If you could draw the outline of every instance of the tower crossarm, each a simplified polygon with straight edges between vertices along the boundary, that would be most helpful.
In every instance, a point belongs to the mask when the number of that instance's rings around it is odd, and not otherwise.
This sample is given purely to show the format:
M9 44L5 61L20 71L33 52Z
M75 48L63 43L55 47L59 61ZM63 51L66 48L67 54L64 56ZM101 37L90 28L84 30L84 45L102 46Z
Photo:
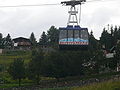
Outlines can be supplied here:
M67 6L72 6L75 7L73 6L78 5L82 3L82 2L86 2L86 0L73 0L69 1L65 1L60 3Z

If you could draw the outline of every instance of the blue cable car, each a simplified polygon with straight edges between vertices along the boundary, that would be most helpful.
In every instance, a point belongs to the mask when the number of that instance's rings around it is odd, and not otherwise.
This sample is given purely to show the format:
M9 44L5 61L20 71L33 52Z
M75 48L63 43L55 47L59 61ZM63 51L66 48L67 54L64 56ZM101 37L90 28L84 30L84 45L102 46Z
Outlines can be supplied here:
M60 50L86 50L88 47L89 42L88 37L88 29L86 28L82 28L79 26L75 26L69 25L66 27L62 27L64 28L60 27L59 30L60 30L59 39L59 46Z
M66 6L71 6L70 11L68 11L69 15L68 24L67 22L67 27L61 27L59 28L60 32L59 37L59 49L62 50L67 50L65 49L70 50L86 50L88 47L89 42L88 38L89 40L88 35L88 29L86 28L82 28L78 25L78 21L77 17L78 11L77 11L75 6L78 5L80 5L80 17L81 15L81 5L83 1L83 3L87 1L85 0L78 0L80 1L74 0L70 0L72 1L68 1L62 2L60 3Z

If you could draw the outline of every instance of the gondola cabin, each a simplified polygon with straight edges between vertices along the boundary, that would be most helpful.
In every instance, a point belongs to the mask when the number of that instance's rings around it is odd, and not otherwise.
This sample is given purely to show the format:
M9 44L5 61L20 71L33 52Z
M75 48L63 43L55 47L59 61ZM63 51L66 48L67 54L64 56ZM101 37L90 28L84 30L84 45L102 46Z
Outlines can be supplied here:
M62 27L64 28L60 27L59 30L60 31L59 38L59 49L62 50L87 50L89 42L88 41L88 29L86 28L82 28L79 26L75 26L69 25L66 27Z

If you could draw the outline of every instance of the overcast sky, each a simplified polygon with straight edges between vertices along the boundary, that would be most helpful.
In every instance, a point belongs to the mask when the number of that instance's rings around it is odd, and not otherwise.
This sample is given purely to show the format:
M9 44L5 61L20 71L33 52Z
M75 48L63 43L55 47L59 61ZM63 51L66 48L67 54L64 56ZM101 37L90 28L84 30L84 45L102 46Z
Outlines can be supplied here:
M2 33L4 37L5 37L9 32L12 38L20 37L24 37L29 38L31 33L34 32L35 36L37 39L38 40L40 38L41 34L43 31L47 31L52 25L56 26L58 29L61 25L62 27L67 25L68 17L68 7L60 5L55 5L57 6L48 6L30 7L12 7L4 8L0 7L0 33ZM120 25L120 0L104 0L102 1L90 0L95 2L86 2L86 3L82 5L82 12L81 27L88 27L89 31L93 30L94 35L98 40L100 36L104 26L107 26L107 24ZM5 5L11 6L18 5L44 4L50 3L54 4L55 3L59 3L65 0L0 0L0 6L7 6Z

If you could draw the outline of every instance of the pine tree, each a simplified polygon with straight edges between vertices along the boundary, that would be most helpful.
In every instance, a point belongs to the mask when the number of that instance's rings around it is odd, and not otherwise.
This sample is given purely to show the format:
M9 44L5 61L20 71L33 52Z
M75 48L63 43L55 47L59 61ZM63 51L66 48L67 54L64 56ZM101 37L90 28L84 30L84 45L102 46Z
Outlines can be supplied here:
M10 48L8 49L12 48L13 44L10 34L9 34L4 38L3 39L3 44L5 48Z
M32 44L32 46L36 46L37 42L36 43L36 39L33 32L32 31L30 38L30 40Z
M113 26L111 26L110 31L111 31L111 35L114 36L114 33Z
M1 32L0 34L0 49L3 48L3 42L2 44L3 41L3 37Z
M48 41L47 36L45 32L43 32L40 39L39 40L39 44L44 46L47 45Z
M116 50L115 51L116 53L114 57L115 57L114 63L116 66L117 67L118 66L119 68L120 64L120 42L118 42L116 46Z
M93 35L93 33L92 30L89 36L89 49L92 50L98 50L99 46L99 44L98 39L97 41Z
M113 41L112 36L110 33L109 34L107 30L104 29L106 28L104 28L100 38L100 42L102 45L103 47L104 45L106 50L110 50L112 48L113 44L112 45Z
M57 29L53 26L50 26L52 27L48 30L47 34L49 43L52 45L53 44L57 44L59 39L59 30Z
M120 27L119 25L117 36L117 37L120 41Z

